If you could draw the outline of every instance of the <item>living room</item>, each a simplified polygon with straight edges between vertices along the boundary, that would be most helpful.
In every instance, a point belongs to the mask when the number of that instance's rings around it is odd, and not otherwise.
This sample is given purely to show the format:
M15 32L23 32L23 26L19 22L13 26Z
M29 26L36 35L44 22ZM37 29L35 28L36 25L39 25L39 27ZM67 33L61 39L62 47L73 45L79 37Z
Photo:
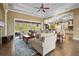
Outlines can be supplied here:
M71 55L79 55L79 52L77 46L78 48L78 44L79 36L78 38L79 33L78 29L79 23L78 24L79 12L78 14L79 10L79 4L77 3L60 3L62 4L54 3L42 3L44 4L39 3L35 4L36 3L28 3L30 4L24 3L26 4L18 3L6 3L8 4L3 3L3 5L1 2L0 7L0 23L1 21L0 26L0 39L1 37L0 42L1 42L0 45L1 51L0 55L23 56L35 56L33 55L38 56L43 55L50 56L57 55L55 56L60 55L65 55L63 56L68 55L69 57L69 55L73 56ZM8 52L9 50L9 53L8 54L4 52ZM69 51L69 53L65 53L67 52L65 51ZM76 48L75 46L76 44ZM67 49L68 46L68 50ZM8 47L10 48L7 48ZM75 52L76 51L78 52Z

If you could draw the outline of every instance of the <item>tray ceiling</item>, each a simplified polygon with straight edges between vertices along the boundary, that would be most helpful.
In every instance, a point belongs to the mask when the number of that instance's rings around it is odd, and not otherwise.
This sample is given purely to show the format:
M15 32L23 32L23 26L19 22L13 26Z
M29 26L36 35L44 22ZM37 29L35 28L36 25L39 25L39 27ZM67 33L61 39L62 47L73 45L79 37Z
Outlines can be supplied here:
M51 16L55 16L55 15L63 12L68 11L72 9L79 8L79 4L77 3L43 3L44 5L44 7L49 7L51 9L46 10L46 12L45 13L41 11L39 12L36 11L39 10L34 7L40 7L41 5L41 3L9 3L8 5L8 9L11 10L15 11L26 14L35 16L43 18L47 18Z

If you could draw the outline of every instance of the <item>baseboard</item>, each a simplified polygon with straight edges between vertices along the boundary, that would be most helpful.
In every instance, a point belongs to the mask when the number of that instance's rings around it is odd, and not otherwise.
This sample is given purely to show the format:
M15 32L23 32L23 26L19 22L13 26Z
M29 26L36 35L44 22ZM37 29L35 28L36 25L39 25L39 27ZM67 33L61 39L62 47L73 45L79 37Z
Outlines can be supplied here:
M79 40L79 38L73 38L73 40Z

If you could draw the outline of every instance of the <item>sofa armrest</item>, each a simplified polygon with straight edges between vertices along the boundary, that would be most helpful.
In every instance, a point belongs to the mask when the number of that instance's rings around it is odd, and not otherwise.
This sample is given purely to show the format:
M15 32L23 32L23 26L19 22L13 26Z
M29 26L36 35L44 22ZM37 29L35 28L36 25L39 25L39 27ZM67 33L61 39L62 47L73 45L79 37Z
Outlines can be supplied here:
M31 40L30 41L30 42L33 48L42 55L43 53L43 49L42 45L43 45L41 40L35 38Z

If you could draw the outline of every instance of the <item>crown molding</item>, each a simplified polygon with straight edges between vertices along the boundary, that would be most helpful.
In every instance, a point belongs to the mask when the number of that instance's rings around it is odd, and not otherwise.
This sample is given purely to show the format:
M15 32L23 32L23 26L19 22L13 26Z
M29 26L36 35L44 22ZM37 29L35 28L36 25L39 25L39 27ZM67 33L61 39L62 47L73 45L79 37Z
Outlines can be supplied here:
M43 18L39 16L39 17L28 13L28 15L27 13L16 10L8 9L8 11L12 11L18 13L23 14L36 17L41 18Z
M22 21L33 22L38 23L42 23L44 22L34 21L30 20L26 19L28 20L19 18L14 18L15 22L16 20L18 21Z

